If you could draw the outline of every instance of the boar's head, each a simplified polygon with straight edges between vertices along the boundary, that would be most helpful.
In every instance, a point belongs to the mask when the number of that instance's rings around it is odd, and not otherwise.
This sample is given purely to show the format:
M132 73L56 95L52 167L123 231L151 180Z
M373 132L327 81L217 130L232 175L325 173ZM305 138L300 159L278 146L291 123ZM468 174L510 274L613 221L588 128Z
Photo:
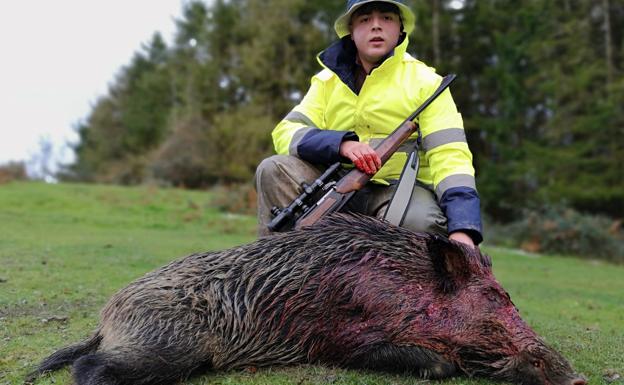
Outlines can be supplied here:
M549 384L582 385L586 384L586 380L577 376L565 358L545 343L521 318L517 309L506 292L493 276L490 258L476 249L471 249L438 236L432 236L427 243L434 270L439 278L438 288L433 290L433 298L425 311L429 316L443 318L435 328L440 340L449 339L441 350L463 371L468 375L492 378L527 385Z

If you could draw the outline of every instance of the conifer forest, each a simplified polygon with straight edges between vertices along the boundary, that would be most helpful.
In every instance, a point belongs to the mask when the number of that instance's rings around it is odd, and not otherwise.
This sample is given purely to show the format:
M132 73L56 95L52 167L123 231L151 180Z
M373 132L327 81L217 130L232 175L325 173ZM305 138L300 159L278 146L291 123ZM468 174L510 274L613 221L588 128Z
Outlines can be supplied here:
M409 53L444 74L453 73L459 75L451 90L463 118L477 173L477 183L485 214L502 221L516 217L523 208L562 204L578 211L620 217L624 216L624 0L415 0L406 2L417 12L417 25L410 37ZM322 69L315 56L336 38L332 23L345 7L342 0L217 0L209 2L184 1L182 15L176 22L176 36L169 45L158 32L142 47L138 47L133 59L111 79L109 91L95 102L91 112L75 125L81 141L75 146L76 161L63 170L62 179L120 184L138 184L154 180L165 185L201 188L226 183L250 183L259 160L273 153L270 131L306 93L311 76Z

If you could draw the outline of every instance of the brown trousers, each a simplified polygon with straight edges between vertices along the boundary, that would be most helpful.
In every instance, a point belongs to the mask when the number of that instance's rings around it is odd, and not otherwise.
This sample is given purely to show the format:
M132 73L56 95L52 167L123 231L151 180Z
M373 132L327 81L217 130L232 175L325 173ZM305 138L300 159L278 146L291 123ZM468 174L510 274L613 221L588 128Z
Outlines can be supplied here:
M282 208L287 206L302 192L301 183L311 183L323 173L324 169L293 156L283 155L275 155L263 160L256 170L255 183L258 199L258 236L264 236L270 234L267 225L272 220L271 207L276 206ZM446 219L436 201L433 193L429 188L417 183L412 194L405 218L401 226L416 231L425 231L446 234ZM383 218L391 198L396 188L396 183L389 186L369 183L365 188L357 192L349 202L342 210Z

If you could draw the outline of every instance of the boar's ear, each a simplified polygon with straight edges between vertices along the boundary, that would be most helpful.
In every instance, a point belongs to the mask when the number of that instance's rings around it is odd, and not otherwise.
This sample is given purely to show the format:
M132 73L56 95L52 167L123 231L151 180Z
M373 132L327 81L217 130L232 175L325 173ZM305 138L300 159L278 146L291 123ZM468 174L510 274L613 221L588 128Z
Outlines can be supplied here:
M432 234L427 241L428 250L430 254L434 269L440 278L441 289L445 292L453 292L459 286L469 278L471 269L469 260L467 255L461 246L454 242L451 242L448 238Z

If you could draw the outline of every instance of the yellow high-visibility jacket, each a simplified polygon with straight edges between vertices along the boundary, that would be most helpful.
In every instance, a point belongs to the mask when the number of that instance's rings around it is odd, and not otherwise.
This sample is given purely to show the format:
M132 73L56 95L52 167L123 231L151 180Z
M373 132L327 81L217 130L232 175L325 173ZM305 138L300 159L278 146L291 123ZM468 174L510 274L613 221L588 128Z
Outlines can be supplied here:
M280 154L290 154L316 164L328 164L338 161L349 162L338 154L340 145L346 139L370 143L373 148L397 127L429 97L439 85L442 78L430 67L405 52L408 42L407 36L383 62L368 75L360 90L356 89L354 72L356 48L348 35L319 54L318 61L325 68L312 78L310 88L303 99L275 128L272 134L276 152ZM467 231L478 243L481 239L480 203L475 184L472 156L467 144L461 115L458 111L448 88L427 108L422 112L417 120L421 130L423 142L419 152L420 166L417 177L419 181L432 187L447 218L449 232L461 230ZM392 156L373 178L371 182L385 184L399 178L409 152L413 147L408 143Z

